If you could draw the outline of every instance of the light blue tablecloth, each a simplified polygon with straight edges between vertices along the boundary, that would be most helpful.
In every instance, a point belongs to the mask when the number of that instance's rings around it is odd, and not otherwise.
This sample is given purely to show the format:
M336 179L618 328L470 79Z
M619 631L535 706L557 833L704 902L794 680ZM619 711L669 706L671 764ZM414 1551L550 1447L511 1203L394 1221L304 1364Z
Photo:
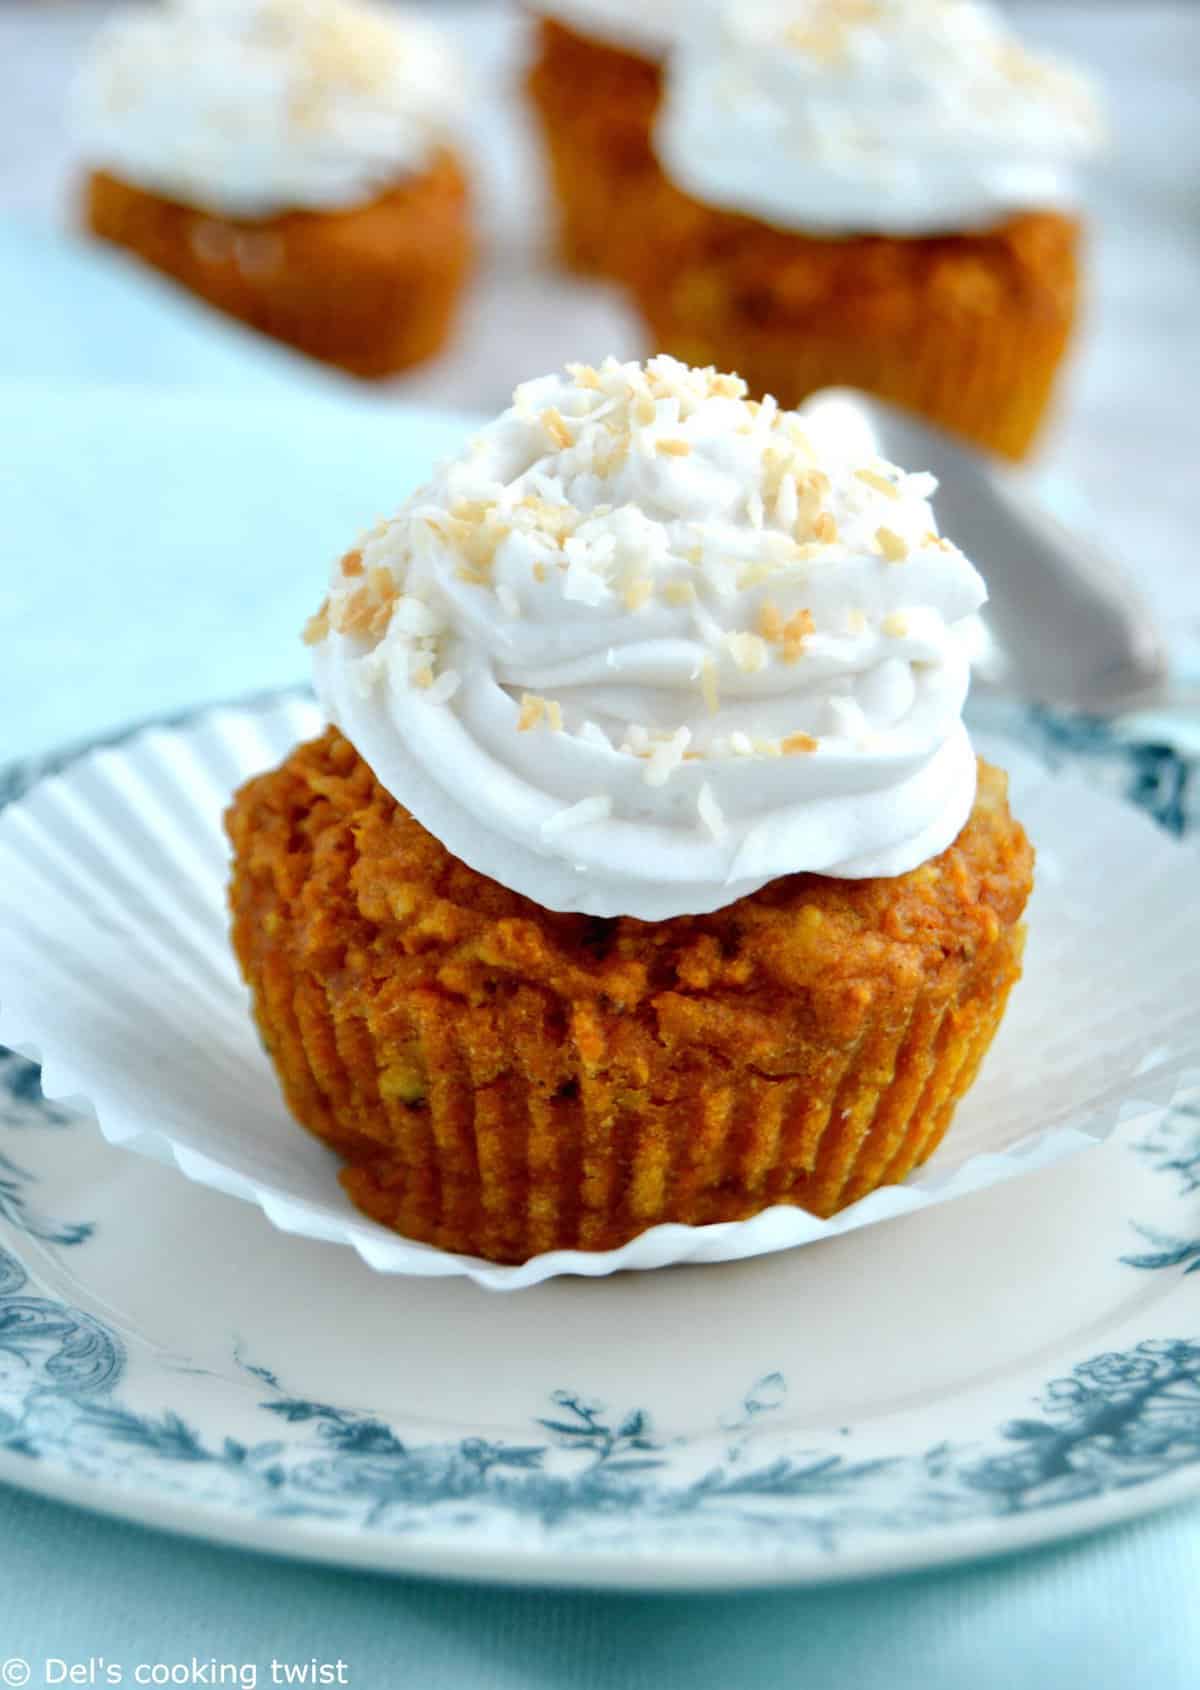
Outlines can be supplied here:
M301 367L214 327L157 290L148 296L111 266L92 276L61 246L38 253L14 235L0 234L0 274L24 287L22 332L15 332L0 283L0 497L5 515L0 577L0 762L143 716L300 677L306 664L295 638L323 563L355 528L399 500L415 457L435 458L462 432L462 421L415 427L400 411L353 409L337 382L312 383ZM744 1685L813 1684L868 1690L1011 1690L1037 1683L1063 1690L1194 1690L1200 1680L1200 1509L1185 1509L1077 1544L980 1567L833 1590L756 1596L640 1599L438 1587L277 1563L147 1533L0 1489L0 1682L7 1657L28 1657L41 1684L45 1659L166 1664L213 1658L256 1665L267 1684L269 1660L347 1662L347 1682L368 1690L636 1690L740 1690ZM70 322L82 314L87 326L65 347ZM329 404L345 408L337 430L328 429ZM62 354L41 359L33 339Z

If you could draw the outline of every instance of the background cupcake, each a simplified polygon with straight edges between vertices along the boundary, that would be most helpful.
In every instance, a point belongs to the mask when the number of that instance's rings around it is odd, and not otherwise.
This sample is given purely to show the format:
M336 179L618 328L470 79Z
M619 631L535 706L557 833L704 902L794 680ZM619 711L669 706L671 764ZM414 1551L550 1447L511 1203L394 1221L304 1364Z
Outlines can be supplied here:
M628 268L623 232L632 200L657 173L649 138L661 91L663 61L688 18L684 0L533 0L538 39L526 86L541 123L556 204L560 255L569 268L620 278Z
M165 0L164 5L120 12L102 32L79 88L80 124L92 168L83 211L91 232L124 247L217 307L301 350L364 377L385 376L437 352L447 334L471 255L465 174L446 136L462 74L426 26L363 0Z
M789 1202L824 1215L908 1171L935 1148L991 1040L1019 966L1032 853L1007 808L1003 775L978 767L960 717L968 682L967 627L986 594L973 566L935 530L930 479L810 438L797 415L748 400L739 379L659 360L581 368L519 388L513 406L336 565L330 597L310 626L320 696L335 728L244 788L232 805L234 942L292 1113L346 1158L346 1190L373 1217L417 1239L506 1261L558 1247L611 1248L659 1221L709 1223Z
M1089 90L1073 73L1027 52L980 0L820 0L768 6L751 2L725 6L709 26L689 30L672 57L654 143L663 173L639 220L637 296L655 344L694 361L717 361L790 405L825 385L853 385L912 408L986 446L1016 457L1027 451L1042 417L1076 317L1080 231L1074 212L1076 164L1098 144L1098 120Z

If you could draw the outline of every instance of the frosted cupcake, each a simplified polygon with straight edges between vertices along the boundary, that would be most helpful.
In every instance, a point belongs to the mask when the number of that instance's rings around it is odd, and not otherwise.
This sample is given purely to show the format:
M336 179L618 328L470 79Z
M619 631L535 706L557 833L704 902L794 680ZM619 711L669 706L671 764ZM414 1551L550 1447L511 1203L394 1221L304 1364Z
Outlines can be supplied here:
M506 1262L556 1247L609 1248L657 1223L727 1221L782 1202L827 1215L883 1183L899 1181L937 1145L988 1047L1019 969L1032 852L1006 804L1004 776L976 761L960 715L968 684L968 627L986 595L977 571L935 528L930 477L840 455L793 414L747 400L741 381L660 357L648 364L577 368L518 388L513 406L339 561L328 599L309 628L329 731L241 790L231 810L233 939L291 1111L345 1158L345 1189L370 1216L416 1239Z
M672 59L653 143L662 167L657 190L638 219L638 299L655 345L694 361L738 368L756 392L770 390L792 405L823 385L853 385L898 403L999 452L1019 458L1035 438L1076 319L1078 287L1077 166L1099 143L1099 121L1089 88L1073 73L1024 50L992 9L976 0L816 0L767 5L741 1L683 37Z
M566 265L579 271L621 277L628 268L623 236L631 203L658 174L649 139L661 92L663 61L686 23L686 0L541 0L533 0L536 28L535 56L526 83L542 129L557 210L559 252Z
M91 232L126 249L228 314L309 354L364 377L383 377L438 352L449 331L471 256L468 199L463 169L447 137L462 74L425 26L364 0L164 0L163 5L120 11L102 31L81 79L78 102L83 144L92 167L84 197L84 217Z

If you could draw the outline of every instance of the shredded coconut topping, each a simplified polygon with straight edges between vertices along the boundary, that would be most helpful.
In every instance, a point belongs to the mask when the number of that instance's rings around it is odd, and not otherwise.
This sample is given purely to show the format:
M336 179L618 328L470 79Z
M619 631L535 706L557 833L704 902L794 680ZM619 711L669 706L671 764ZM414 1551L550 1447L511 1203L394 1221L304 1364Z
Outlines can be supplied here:
M644 916L715 907L776 873L897 873L947 844L969 805L974 766L959 721L968 668L962 627L985 597L978 575L932 521L931 478L855 457L811 420L748 399L740 379L661 356L642 364L579 365L518 388L512 406L334 567L327 603L307 627L325 702L386 785L460 856L551 907ZM342 676L369 657L375 667L352 687ZM861 750L864 732L879 736L871 758Z

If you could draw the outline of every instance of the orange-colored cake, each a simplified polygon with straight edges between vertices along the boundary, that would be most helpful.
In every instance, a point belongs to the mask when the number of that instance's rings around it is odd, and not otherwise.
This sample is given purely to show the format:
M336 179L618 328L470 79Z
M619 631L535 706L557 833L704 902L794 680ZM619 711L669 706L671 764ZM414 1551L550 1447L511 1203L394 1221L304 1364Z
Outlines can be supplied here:
M344 1186L357 1205L385 1226L445 1248L509 1262L556 1248L607 1249L664 1220L694 1224L742 1218L778 1202L828 1215L879 1185L899 1181L936 1149L993 1036L1019 969L1033 852L1007 807L1005 777L983 766L973 815L953 845L930 863L899 878L852 881L797 874L712 914L653 923L550 912L466 867L387 794L346 739L333 729L242 789L232 808L234 945L254 996L255 1015L294 1116L345 1158Z
M551 17L538 19L536 56L527 75L527 90L540 122L558 216L559 252L565 265L580 272L624 278L632 255L624 237L632 207L658 173L649 139L661 92L662 69L656 60L582 33Z
M329 731L241 789L231 806L233 942L290 1111L345 1159L344 1187L365 1213L415 1239L508 1263L554 1248L608 1249L663 1221L705 1225L792 1203L823 1217L907 1173L935 1149L990 1043L1019 970L1033 852L1007 805L1005 776L977 761L961 719L973 621L986 592L970 561L935 529L932 476L908 474L773 403L749 400L740 379L659 359L578 367L519 387L513 405L334 565L328 598L306 630Z
M923 237L863 235L840 240L811 238L698 203L661 178L643 204L635 263L626 270L653 345L688 362L734 367L757 393L771 392L792 407L822 388L849 385L903 406L995 452L1018 460L1027 453L1038 434L1075 326L1079 299L1080 224L1073 218L1051 211L1019 215L983 232Z
M793 406L821 387L851 385L902 405L996 453L1019 459L1029 450L1043 422L1078 316L1081 234L1075 166L1098 142L1098 119L1089 88L1072 71L1026 52L986 0L894 0L863 6L843 0L799 0L768 9L715 0L673 54L651 140L657 163L619 241L636 256L629 278L653 344L682 358L739 370L754 390Z
M161 197L102 171L91 174L86 187L84 218L90 232L130 252L221 311L314 357L365 378L386 377L436 354L447 341L470 265L472 246L466 178L456 156L444 149L422 175L403 180L368 204L340 212L290 212L259 219L229 218Z
M452 141L460 70L438 34L372 0L241 0L233 7L164 0L117 10L102 27L80 80L77 101L82 154L91 164L80 207L88 232L121 248L224 313L311 356L363 378L384 378L438 353L450 333L472 254L470 198L463 163Z

